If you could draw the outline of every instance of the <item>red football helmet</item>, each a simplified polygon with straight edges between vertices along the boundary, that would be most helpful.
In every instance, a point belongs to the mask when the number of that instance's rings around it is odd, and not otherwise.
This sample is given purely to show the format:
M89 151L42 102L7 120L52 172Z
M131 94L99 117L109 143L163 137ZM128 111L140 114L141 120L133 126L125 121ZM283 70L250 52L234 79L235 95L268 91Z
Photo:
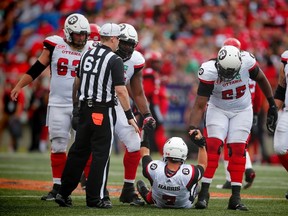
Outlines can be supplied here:
M162 66L162 54L158 51L150 51L144 54L146 55L144 57L146 61L146 66L147 68L150 67L155 70L158 71L160 71Z
M162 54L158 51L150 51L146 53L145 54L145 60L148 61L161 61L162 59Z
M95 41L100 41L100 36L99 32L100 30L100 26L99 26L96 24L90 24L90 29L91 31L89 39Z
M241 43L238 39L234 38L228 38L224 41L223 46L225 46L230 45L235 47L239 49L241 49Z

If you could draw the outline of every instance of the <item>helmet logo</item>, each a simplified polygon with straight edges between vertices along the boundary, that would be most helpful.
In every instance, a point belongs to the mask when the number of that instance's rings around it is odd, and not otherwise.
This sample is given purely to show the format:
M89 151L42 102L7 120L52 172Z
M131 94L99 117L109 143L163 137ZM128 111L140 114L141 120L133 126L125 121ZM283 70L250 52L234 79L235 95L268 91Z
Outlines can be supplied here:
M223 60L226 56L227 55L227 51L224 49L222 49L219 54L218 56L219 60Z
M78 17L75 15L71 17L70 17L68 21L68 24L73 25L78 21Z

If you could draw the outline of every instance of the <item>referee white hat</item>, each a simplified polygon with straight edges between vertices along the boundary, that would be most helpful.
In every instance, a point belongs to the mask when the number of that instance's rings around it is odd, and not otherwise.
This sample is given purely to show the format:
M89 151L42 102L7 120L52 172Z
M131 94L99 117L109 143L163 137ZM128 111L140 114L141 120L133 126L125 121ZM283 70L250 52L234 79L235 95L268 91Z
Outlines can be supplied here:
M103 25L100 30L100 35L103 36L119 36L121 33L120 26L118 24L112 23L107 23Z

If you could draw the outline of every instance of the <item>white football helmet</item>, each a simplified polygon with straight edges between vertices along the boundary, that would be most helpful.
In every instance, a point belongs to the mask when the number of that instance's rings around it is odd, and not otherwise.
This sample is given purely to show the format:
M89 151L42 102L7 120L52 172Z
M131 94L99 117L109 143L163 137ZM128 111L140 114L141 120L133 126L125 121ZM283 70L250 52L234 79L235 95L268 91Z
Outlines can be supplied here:
M124 60L122 61L126 61L131 58L132 53L134 52L134 48L137 46L138 42L138 36L137 32L133 26L129 24L125 23L120 23L122 24L119 24L121 30L121 34L119 37L120 41L118 47L119 45L119 48L116 53Z
M238 74L240 70L242 62L240 52L240 50L234 46L229 45L225 46L224 46L219 50L217 58L216 66L218 71L218 75L222 82L223 81L228 82L234 79Z
M173 137L169 139L168 139L164 145L163 150L163 155L164 161L167 161L167 158L171 158L174 161L184 162L187 158L188 150L188 148L186 144L182 138L178 137Z
M73 13L66 18L64 25L64 32L66 39L66 41L70 43L77 48L80 48L84 47L90 34L90 26L88 21L82 14L74 13ZM72 33L81 34L86 34L86 36L85 40L84 40L79 43L78 42L76 43L73 38Z

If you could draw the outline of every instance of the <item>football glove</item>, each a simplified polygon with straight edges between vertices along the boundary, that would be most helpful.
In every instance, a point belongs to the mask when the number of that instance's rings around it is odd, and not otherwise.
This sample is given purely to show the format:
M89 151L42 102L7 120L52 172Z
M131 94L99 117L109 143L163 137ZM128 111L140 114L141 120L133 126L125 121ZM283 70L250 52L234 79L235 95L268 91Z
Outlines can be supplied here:
M266 126L268 130L270 133L274 134L275 130L278 117L278 110L276 105L270 105L267 114Z
M200 139L196 138L196 137L198 133L198 131L194 131L191 135L189 135L190 138L193 143L199 147L202 148L206 146L206 139L202 136Z
M151 113L146 114L144 115L143 126L143 130L145 130L154 131L156 127L156 120L152 117Z

